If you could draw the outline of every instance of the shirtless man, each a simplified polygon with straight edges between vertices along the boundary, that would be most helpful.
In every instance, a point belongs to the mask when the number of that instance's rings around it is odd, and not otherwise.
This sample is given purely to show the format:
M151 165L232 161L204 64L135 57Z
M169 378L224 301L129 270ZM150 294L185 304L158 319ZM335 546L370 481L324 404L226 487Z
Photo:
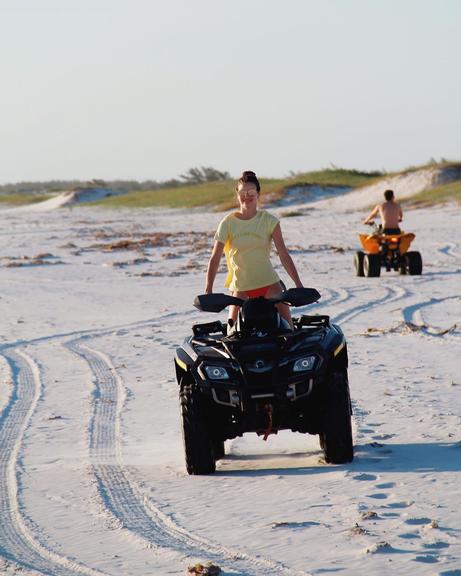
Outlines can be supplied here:
M370 224L373 219L379 214L382 224L383 234L398 234L401 232L398 224L402 221L403 215L400 205L394 201L394 194L392 190L387 190L384 192L385 202L376 206L363 222L365 224Z

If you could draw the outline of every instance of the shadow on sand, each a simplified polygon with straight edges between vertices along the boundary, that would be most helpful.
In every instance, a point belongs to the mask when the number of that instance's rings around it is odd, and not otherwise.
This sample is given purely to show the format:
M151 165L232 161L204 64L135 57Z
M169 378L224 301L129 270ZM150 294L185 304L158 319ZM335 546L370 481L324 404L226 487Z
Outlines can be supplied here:
M306 475L328 473L334 470L348 470L356 472L392 472L420 474L451 472L461 472L461 441L451 443L443 442L437 443L433 442L408 444L381 444L374 442L370 444L356 445L354 451L354 462L338 465L331 465L324 462L320 451L302 453L278 454L259 454L237 455L231 454L222 459L216 474L222 476L256 476L279 475Z

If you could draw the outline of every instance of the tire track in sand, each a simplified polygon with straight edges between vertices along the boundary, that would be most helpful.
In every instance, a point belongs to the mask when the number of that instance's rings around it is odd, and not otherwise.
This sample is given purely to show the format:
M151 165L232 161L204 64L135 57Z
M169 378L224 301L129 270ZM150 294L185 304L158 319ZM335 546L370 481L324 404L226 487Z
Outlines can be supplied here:
M94 377L94 391L93 412L89 431L90 457L100 496L107 511L116 518L118 524L150 546L158 546L177 553L186 558L193 556L203 557L236 570L247 576L258 576L264 574L283 574L295 576L309 576L306 572L290 569L278 562L268 559L252 557L248 554L226 548L187 531L177 524L170 515L164 514L155 502L144 494L133 479L129 469L122 464L120 419L125 399L125 389L121 379L108 357L104 354L87 346L84 342L85 338L79 338L64 344L69 350L86 361Z
M32 522L22 513L20 477L18 471L21 446L27 428L41 393L40 373L38 367L28 355L18 349L14 350L10 349L1 353L10 366L14 389L0 417L0 509L1 513L0 532L0 554L7 562L18 566L20 570L28 570L48 576L73 576L77 574L92 576L103 576L104 573L85 566L61 554L55 552L33 535Z
M425 336L438 339L443 342L449 341L457 344L461 343L460 337L455 335L455 332L459 333L461 330L461 325L455 322L452 326L444 329L432 326L425 322L422 312L424 308L428 308L432 306L439 305L451 300L456 301L461 300L461 295L453 295L440 298L432 298L420 301L405 307L401 311L403 319L406 324L414 326L419 332ZM457 319L455 314L455 320Z
M451 242L438 249L439 252L447 256L457 259L461 259L461 255L459 251L459 247L458 244Z
M367 312L379 305L392 303L403 298L408 295L408 291L404 288L400 286L382 286L385 294L368 300L364 303L353 306L333 316L332 321L339 324L349 321L360 314ZM352 290L350 294L354 294Z

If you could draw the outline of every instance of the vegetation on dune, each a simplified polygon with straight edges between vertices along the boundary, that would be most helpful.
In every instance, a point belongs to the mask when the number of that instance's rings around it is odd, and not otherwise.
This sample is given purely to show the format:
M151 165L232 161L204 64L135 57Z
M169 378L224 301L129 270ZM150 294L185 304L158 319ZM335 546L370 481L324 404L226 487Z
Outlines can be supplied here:
M234 196L235 180L227 179L212 182L146 191L135 191L122 195L99 200L93 204L115 207L155 207L192 208L206 205L215 206L217 210L226 210L235 205ZM283 196L287 189L297 186L317 186L348 187L353 188L359 185L383 176L381 172L365 172L335 168L319 171L293 174L283 179L275 179L261 178L261 193L262 201L273 201Z
M9 205L14 206L18 206L37 203L47 200L53 196L53 194L36 194L14 193L10 193L12 194L0 195L0 203Z
M421 207L456 201L461 204L461 181L458 180L429 190L422 191L411 197L407 198L401 202L405 205L415 207Z
M84 204L112 207L141 208L153 207L192 208L207 206L220 210L226 210L235 206L235 178L231 178L228 172L204 166L189 169L177 178L162 182L151 180L142 181L128 180L105 181L96 179L86 182L57 180L46 182L27 182L0 185L0 203L18 206L43 201L62 191L80 188L104 187L120 193ZM261 178L261 199L263 204L280 200L290 188L315 186L353 189L372 184L383 178L430 168L441 168L439 187L419 193L403 202L408 205L425 205L454 200L460 202L461 162L450 161L442 159L439 163L432 159L426 165L408 168L398 173L386 173L379 171L363 171L339 168L335 166L319 171L290 173L286 178Z
M149 207L171 207L175 208L186 207L194 208L198 206L219 204L229 197L232 193L232 183L226 180L217 182L191 185L185 185L178 187L155 190L139 191L133 191L122 195L105 198L91 203L91 204L115 207L144 208Z
M23 194L31 196L38 194L50 193L50 194L82 188L108 188L114 191L121 192L140 190L151 190L165 188L172 188L189 184L196 184L229 179L230 176L228 172L218 170L211 167L202 166L200 167L192 168L180 175L179 177L164 181L148 180L141 181L133 180L105 180L96 178L84 181L80 180L25 181L0 185L0 196L11 194Z
M399 174L405 174L431 168L442 169L450 169L461 170L461 162L457 161L453 161L442 158L439 162L433 158L430 161L423 165L415 166L410 166L399 172Z
M348 187L354 188L364 184L369 184L374 180L386 176L386 173L379 171L372 171L368 172L351 169L343 169L336 167L325 169L324 170L301 173L297 173L290 178L296 181L294 184L290 184L290 186L302 184L309 185Z

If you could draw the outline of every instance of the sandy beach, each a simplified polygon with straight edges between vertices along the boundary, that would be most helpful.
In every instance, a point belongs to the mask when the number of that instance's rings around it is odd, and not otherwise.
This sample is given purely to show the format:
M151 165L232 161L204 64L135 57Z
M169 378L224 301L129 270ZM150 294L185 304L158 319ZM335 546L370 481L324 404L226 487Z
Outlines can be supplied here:
M382 272L381 278L357 278L352 264L364 215L372 197L365 199L354 196L344 203L335 200L297 206L300 215L284 218L285 206L267 207L280 218L286 242L306 286L317 288L322 296L318 304L292 312L326 313L343 328L349 348L355 460L347 465L327 465L322 459L317 437L282 431L265 441L251 434L226 443L227 454L213 476L189 477L185 470L173 359L175 349L190 332L192 323L226 317L201 313L192 307L193 297L204 290L204 275L214 231L223 214L200 210L111 210L79 206L49 210L0 210L1 327L0 334L0 572L4 574L73 576L77 574L116 576L181 575L194 562L213 561L227 575L242 576L342 574L444 576L461 576L459 485L461 481L461 383L459 356L461 349L461 215L457 205L406 211L402 228L417 235L413 247L421 252L424 264L422 277ZM214 289L223 292L224 262Z

